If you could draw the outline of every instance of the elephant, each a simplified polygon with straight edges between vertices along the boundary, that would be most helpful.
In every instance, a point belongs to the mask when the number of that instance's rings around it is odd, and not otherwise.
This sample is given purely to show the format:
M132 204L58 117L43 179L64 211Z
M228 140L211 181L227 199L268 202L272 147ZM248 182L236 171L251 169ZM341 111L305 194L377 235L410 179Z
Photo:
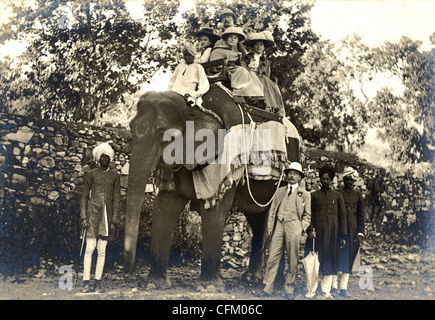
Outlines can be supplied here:
M206 208L203 201L196 198L191 168L187 166L169 165L163 161L163 152L170 142L162 139L166 130L175 129L186 132L186 121L193 121L196 128L207 128L215 132L220 129L242 123L242 115L234 101L222 88L213 86L203 97L203 105L217 114L220 118L204 112L200 108L188 106L182 96L177 93L169 91L159 92L147 92L140 97L137 104L137 113L130 123L130 129L132 134L130 164L128 183L124 246L124 267L127 272L134 272L140 213L146 184L152 172L159 167L174 169L173 178L175 190L159 192L154 201L152 220L150 257L151 267L148 277L148 283L153 282L158 288L167 288L172 285L166 274L172 241L179 217L189 200L192 206L198 207L202 222L203 241L202 245L200 282L205 285L222 288L223 283L220 277L221 248L225 223L231 209L237 208L244 213L253 233L250 261L245 275L247 279L257 279L262 265L262 250L268 206L262 207L253 202L246 185L233 185L224 194L222 200L210 208ZM277 180L250 180L251 196L259 203L266 203L272 198L277 187Z

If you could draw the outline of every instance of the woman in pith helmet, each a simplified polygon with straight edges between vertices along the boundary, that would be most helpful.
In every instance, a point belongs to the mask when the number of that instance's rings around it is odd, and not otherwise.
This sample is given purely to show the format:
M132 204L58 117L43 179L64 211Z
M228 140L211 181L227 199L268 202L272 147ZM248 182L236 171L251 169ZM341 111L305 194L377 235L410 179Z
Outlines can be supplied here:
M245 59L248 69L256 73L263 85L264 89L265 102L269 111L275 112L281 116L285 116L285 111L282 96L276 83L271 80L270 77L271 71L270 62L266 57L265 53L266 49L274 46L274 40L271 32L267 31L255 33L250 34L244 43L253 50L247 55Z
M237 50L239 41L240 42L247 38L241 27L230 27L226 29L222 35L223 42L220 44L216 44L215 48L212 51L210 57L210 61L222 59L226 59L229 66L228 71L234 96L243 97L248 97L257 101L264 100L263 86L256 74L241 66L241 58L242 54Z

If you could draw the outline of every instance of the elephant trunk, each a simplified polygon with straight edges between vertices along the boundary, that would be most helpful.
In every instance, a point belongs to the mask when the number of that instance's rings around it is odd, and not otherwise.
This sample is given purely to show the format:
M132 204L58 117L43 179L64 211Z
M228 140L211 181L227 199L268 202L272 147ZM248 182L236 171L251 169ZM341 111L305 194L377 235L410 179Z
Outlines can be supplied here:
M136 144L132 146L132 150L130 162L130 167L128 179L127 200L124 247L124 266L126 271L130 273L134 271L138 234L142 203L144 198L145 188L152 171L153 161L146 156L151 153L142 146Z

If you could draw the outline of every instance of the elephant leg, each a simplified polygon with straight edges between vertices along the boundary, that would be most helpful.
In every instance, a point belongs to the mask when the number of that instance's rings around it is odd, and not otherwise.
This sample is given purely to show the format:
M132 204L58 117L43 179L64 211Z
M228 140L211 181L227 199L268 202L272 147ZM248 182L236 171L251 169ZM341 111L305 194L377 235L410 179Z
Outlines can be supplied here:
M220 270L221 256L223 232L226 220L230 211L236 188L234 187L226 191L222 200L217 202L215 206L206 210L202 204L201 209L203 242L201 262L201 274L200 279L206 287L217 285L219 287L223 287L223 283L220 277ZM210 285L206 285L207 282Z
M149 282L151 281L158 287L169 287L171 282L167 279L166 274L171 246L173 241L175 231L181 211L183 210L189 199L182 196L173 191L163 191L159 193L154 202L154 208L152 218L151 243L151 269L149 275Z
M262 281L263 268L264 264L264 248L263 248L265 237L265 230L268 214L267 216L267 212L263 212L259 213L245 213L248 222L252 229L253 235L251 246L251 252L248 269L247 270L243 277L246 281L254 283Z

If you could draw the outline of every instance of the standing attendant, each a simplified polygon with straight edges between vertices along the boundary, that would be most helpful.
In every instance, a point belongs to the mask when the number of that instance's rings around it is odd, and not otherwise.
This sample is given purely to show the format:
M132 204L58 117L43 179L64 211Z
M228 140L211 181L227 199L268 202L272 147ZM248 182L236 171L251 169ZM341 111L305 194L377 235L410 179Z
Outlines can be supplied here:
M104 292L101 282L105 262L106 248L109 237L115 230L115 227L119 224L120 210L120 176L116 170L109 168L109 163L113 160L114 152L108 143L104 143L93 149L93 158L99 163L99 167L91 170L85 175L83 188L80 205L81 227L86 229L86 246L84 259L83 282L83 287L82 292ZM92 256L96 247L98 253L95 274L95 281L93 287L90 286L90 277L92 262Z
M349 278L352 271L352 267L356 258L360 244L365 235L364 201L361 193L354 189L354 184L358 177L357 171L351 167L345 167L343 174L343 179L344 187L339 190L343 197L345 205L347 222L347 230L346 247L340 251L338 270L343 272L339 287L339 295L343 297L350 297L347 290Z
M333 276L337 274L339 249L336 244L339 242L342 249L346 246L347 228L346 214L344 201L341 193L331 189L332 181L335 175L335 171L332 167L326 166L319 170L321 189L311 193L311 211L312 215L311 224L309 228L309 238L306 242L306 253L312 250L313 242L311 239L315 238L315 248L319 255L319 275L323 276L321 280L321 289L324 294L319 299L328 299L332 298L331 291Z
M301 164L297 162L292 162L285 170L286 179L289 185L280 187L271 205L267 226L269 236L271 237L269 255L265 271L264 281L265 286L263 290L265 295L271 295L273 291L275 281L279 267L280 261L286 251L286 261L287 267L285 271L285 291L288 296L294 294L294 283L296 278L299 255L299 248L302 235L310 224L311 216L311 198L310 193L298 185L304 176Z

